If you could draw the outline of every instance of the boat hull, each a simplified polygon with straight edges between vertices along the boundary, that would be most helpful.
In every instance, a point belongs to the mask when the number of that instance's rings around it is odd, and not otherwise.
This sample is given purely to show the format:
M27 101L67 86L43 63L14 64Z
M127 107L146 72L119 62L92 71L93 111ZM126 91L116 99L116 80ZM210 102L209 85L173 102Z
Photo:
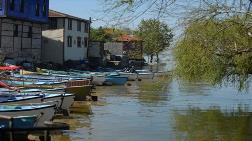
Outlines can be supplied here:
M137 74L135 73L128 73L120 72L120 74L119 72L120 76L124 77L128 77L128 81L135 81L137 78Z
M57 102L56 105L57 108L61 108L61 109L69 111L70 106L72 105L74 101L74 97L76 97L72 94L51 94L51 97L50 94L47 94L49 95L44 98L44 102L48 102L55 101Z
M22 104L37 103L41 103L42 102L42 98L38 96L39 97L34 97L21 99L17 100L16 98L16 100L12 100L0 102L0 105L15 105Z
M102 86L106 80L104 76L93 76L92 84L99 86Z
M43 108L26 109L28 110L24 109L25 110L20 109L8 111L4 112L6 111L0 111L0 115L11 116L11 117L18 116L32 116L36 115L38 118L35 126L38 127L42 127L44 126L44 122L47 121L53 120L52 119L55 113L55 105L50 105L52 106L41 107Z
M11 119L0 119L0 128L20 128L24 129L25 128L33 128L37 120L37 116L14 116L16 117L11 117ZM12 126L10 127L10 121L12 124Z
M106 78L106 82L112 83L114 85L123 85L127 82L128 78L127 77L115 76L109 76Z
M140 73L137 75L138 79L153 79L154 78L154 74L152 73Z
M91 93L92 86L91 85L87 85L85 86L77 86L69 87L65 88L65 90L67 93L71 93L74 94L75 98L74 97L74 101L86 101L87 96L91 94Z

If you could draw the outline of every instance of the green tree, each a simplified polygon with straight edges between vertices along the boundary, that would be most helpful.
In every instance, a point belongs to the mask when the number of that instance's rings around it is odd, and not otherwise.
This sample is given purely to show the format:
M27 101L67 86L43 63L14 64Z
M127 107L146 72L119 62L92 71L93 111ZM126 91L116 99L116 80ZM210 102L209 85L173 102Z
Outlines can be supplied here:
M95 28L91 28L91 40L96 41L101 41L105 42L111 40L112 40L110 36L107 34L106 33L104 29L105 28L100 27L96 29Z
M124 34L129 34L134 31L130 30L132 29L126 28L116 28L108 27L104 28L102 27L98 27L100 28L95 29L97 28L91 28L91 40L96 41L101 41L105 42L116 41L118 37Z
M213 84L222 84L222 82L237 82L239 88L244 88L250 73L252 73L252 56L251 39L250 35L251 29L247 25L240 22L245 20L243 19L249 17L241 17L237 16L225 20L221 19L211 19L203 21L196 22L192 22L187 28L184 35L178 43L175 52L175 57L177 62L176 71L178 75L187 80L194 81L204 80Z
M137 35L142 39L144 48L144 53L145 53L150 56L151 56L151 63L153 60L153 55L155 55L157 56L157 60L159 59L158 56L159 53L170 46L173 36L171 29L168 26L168 25L156 19L150 19L148 20L142 20L138 28Z

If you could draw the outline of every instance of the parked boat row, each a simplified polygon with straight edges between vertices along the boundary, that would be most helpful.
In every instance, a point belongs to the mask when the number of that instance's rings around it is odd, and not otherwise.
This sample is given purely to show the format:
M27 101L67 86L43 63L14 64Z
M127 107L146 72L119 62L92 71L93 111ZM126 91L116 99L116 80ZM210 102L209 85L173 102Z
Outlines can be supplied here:
M82 111L82 106L85 106L84 101L88 100L88 97L92 96L92 90L94 86L100 86L105 84L118 85L123 85L129 81L133 81L141 79L153 79L154 73L144 70L123 70L108 72L90 72L77 70L63 71L57 71L41 69L41 72L31 72L22 70L18 67L4 67L8 73L1 73L0 76L1 80L0 85L1 89L0 90L0 117L5 116L12 117L12 125L16 128L20 127L24 128L39 127L43 126L46 121L51 121L56 114L62 114L69 116L72 108L74 112ZM0 118L0 129L9 127L7 121Z

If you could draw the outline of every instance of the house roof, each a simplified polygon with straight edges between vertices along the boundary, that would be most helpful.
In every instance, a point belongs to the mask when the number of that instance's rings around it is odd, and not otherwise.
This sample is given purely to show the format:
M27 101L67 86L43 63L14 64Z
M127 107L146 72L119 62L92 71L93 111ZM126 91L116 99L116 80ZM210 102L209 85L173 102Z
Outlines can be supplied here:
M51 18L49 17L54 18L69 18L78 20L86 22L89 22L90 24L90 21L86 19L83 19L78 17L63 13L53 10L49 10L49 14L48 17Z
M122 35L117 38L117 41L127 42L134 41L142 41L140 38L134 35L128 35L124 34L126 35Z

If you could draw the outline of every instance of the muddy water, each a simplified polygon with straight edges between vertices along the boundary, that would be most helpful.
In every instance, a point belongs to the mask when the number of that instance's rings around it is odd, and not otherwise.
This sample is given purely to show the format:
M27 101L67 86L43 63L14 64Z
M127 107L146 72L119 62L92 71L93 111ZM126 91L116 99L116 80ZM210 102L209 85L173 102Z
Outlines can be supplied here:
M99 102L92 105L93 114L89 115L81 114L73 114L74 119L69 120L73 130L65 132L63 136L54 137L54 141L252 141L252 92L250 88L245 92L239 92L232 86L228 86L220 88L210 86L201 83L197 84L192 84L166 78L162 77L153 81L131 82L131 86L97 87L97 95L99 95Z

